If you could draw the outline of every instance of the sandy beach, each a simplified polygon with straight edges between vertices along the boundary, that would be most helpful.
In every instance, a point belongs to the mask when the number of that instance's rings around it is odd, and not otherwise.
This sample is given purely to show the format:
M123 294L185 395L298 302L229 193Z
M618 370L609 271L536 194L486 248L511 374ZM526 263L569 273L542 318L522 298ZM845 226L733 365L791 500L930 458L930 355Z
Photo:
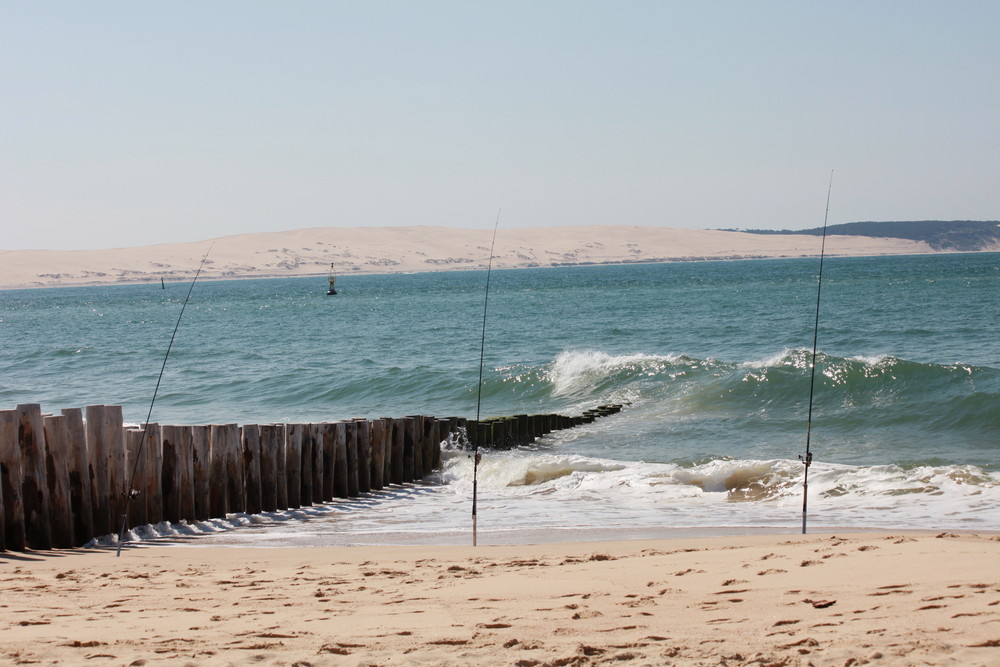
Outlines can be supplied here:
M118 558L109 550L0 555L0 661L8 664L503 665L693 664L704 665L994 665L1000 662L1000 536L904 534L798 535L481 547L381 547L241 549L133 545Z
M375 273L486 269L493 230L469 230L439 227L414 226L353 228L328 227L228 236L195 243L160 244L134 248L62 251L46 250L0 250L0 289L186 280L191 278L208 252L203 279L221 279L326 275L332 263L337 275ZM496 239L494 268L525 268L595 264L819 256L821 238L807 235L764 235L722 231L610 225L498 230ZM825 247L828 256L898 255L934 252L926 243L903 240L830 235Z

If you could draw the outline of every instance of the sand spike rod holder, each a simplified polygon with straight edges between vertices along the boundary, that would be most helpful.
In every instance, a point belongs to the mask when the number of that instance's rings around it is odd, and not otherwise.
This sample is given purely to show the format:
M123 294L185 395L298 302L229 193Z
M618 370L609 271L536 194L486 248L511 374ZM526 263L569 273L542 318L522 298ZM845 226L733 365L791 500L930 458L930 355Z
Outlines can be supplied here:
M484 301L481 343L481 351L479 365L479 375L477 397L476 424L480 421L485 343L489 291L493 254L501 210L499 208L494 227L489 256ZM472 510L472 545L477 547L477 507L478 485L478 467L481 460L481 455L479 451L479 438L475 437L473 460L474 464Z
M833 172L831 170L823 226L816 301L813 343L810 370L810 383L808 407L806 442L805 455L799 457L804 466L802 517L802 534L806 534L807 530L808 476L810 466L812 462L811 441L811 430L815 381L815 377L820 309L820 301L825 250L825 244L830 198L832 187Z

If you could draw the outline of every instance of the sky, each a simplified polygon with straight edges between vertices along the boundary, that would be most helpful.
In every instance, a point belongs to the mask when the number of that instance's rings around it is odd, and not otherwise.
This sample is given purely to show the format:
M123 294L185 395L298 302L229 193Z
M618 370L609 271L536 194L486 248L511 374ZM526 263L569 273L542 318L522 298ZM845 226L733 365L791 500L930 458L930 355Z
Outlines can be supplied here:
M0 0L0 250L127 247L320 226L350 227L420 225L491 229L501 210L500 226L641 225L688 228L802 229L822 226L831 172L830 224L866 220L1000 219L1000 3L993 0L671 1L507 0L503 2L351 0L165 2Z

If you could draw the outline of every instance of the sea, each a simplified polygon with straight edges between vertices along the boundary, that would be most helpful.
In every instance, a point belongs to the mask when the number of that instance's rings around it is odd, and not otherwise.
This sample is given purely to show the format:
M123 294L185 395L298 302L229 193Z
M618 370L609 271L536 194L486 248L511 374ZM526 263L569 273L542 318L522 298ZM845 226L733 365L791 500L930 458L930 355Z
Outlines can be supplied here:
M801 532L805 497L808 530L1000 531L1000 253L975 253L863 258L826 257L820 284L818 259L710 261L501 270L483 271L338 276L338 295L326 295L326 277L186 282L0 291L0 408L39 402L47 412L93 404L121 404L128 422L144 422L163 369L150 420L164 424L305 422L416 414L469 417L535 413L576 414L602 404L624 403L624 411L510 451L484 451L478 475L476 532L479 544ZM175 543L235 546L329 546L363 544L469 544L472 530L473 460L459 442L446 442L442 469L423 482L297 510L138 530L138 537ZM803 490L807 442L812 456L806 496Z

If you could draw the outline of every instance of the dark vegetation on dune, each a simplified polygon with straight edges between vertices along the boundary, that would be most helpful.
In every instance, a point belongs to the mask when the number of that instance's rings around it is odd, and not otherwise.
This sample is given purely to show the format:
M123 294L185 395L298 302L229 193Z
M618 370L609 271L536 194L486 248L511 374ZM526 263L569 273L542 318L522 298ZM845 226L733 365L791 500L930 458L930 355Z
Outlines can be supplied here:
M937 251L979 251L1000 249L1000 221L932 221L913 221L857 222L829 225L827 229L827 235L841 235L864 236L878 238L896 238L924 242ZM777 230L727 229L721 231L738 231L757 234L794 234L821 235L823 230L819 227L805 230Z

